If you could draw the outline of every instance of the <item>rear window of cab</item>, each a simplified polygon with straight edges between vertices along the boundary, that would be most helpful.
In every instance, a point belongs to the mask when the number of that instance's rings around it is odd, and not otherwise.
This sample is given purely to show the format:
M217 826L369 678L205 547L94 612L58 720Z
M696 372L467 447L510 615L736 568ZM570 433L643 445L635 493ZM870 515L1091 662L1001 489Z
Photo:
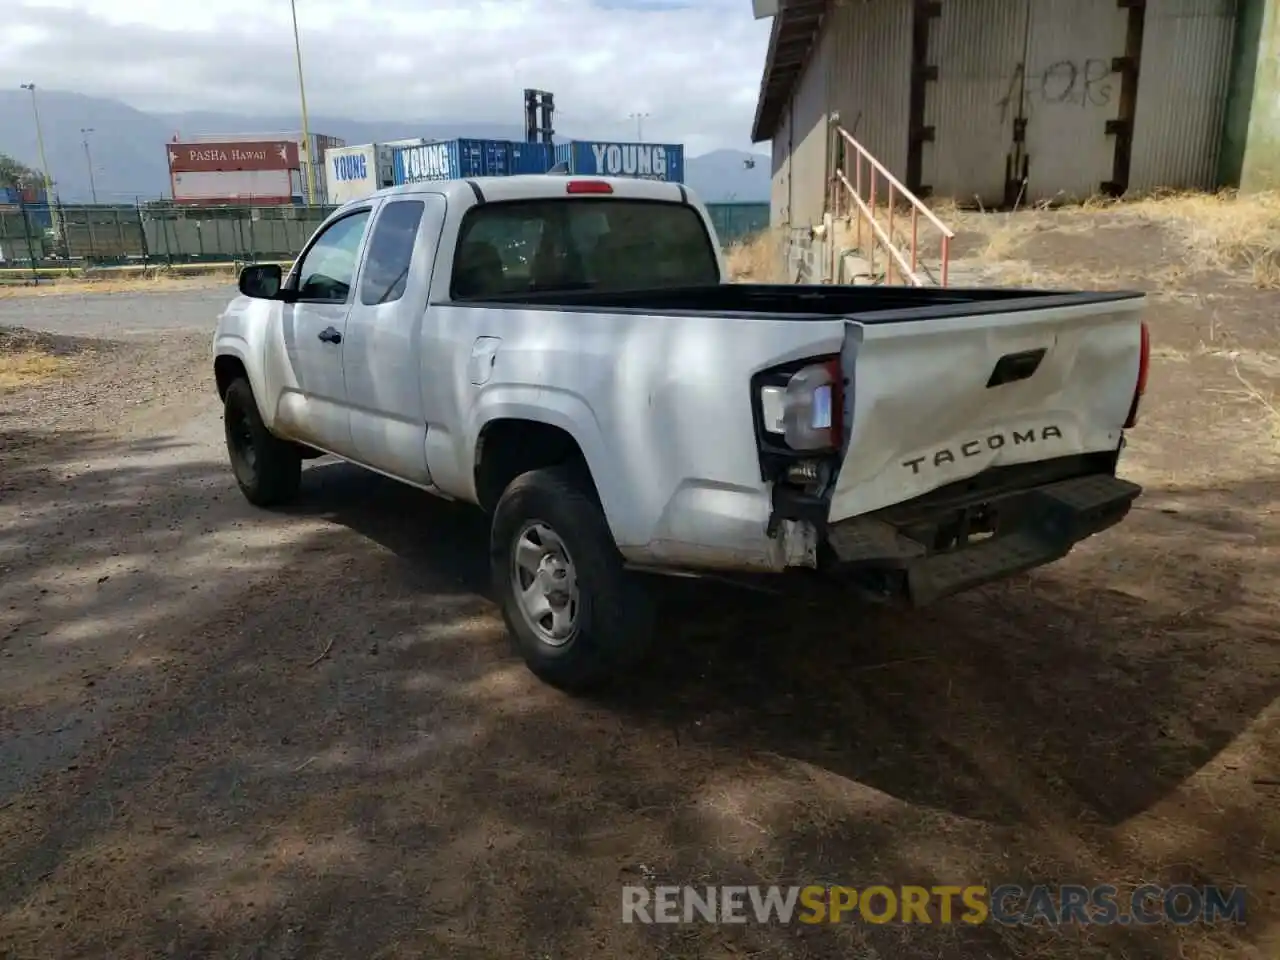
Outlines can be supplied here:
M615 292L720 283L719 261L703 221L694 206L676 202L584 197L489 202L468 210L461 225L450 288L452 299L486 299L530 293L584 290Z

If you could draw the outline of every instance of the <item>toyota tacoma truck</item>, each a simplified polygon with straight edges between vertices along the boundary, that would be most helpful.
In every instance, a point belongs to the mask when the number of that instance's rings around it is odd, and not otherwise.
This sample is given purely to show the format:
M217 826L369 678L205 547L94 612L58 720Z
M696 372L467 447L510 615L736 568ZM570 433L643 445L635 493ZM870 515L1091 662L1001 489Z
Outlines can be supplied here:
M250 264L239 274L239 294L220 315L212 353L231 467L245 498L264 509L299 496L302 460L329 454L442 497L478 505L489 514L492 583L516 652L547 683L577 690L617 675L644 654L652 631L650 607L636 571L754 578L804 575L864 596L916 605L1051 562L1124 517L1141 488L1117 476L1117 463L1145 390L1150 349L1139 293L729 283L707 210L681 184L552 174L426 183L386 189L336 210L320 225L287 273L277 264Z

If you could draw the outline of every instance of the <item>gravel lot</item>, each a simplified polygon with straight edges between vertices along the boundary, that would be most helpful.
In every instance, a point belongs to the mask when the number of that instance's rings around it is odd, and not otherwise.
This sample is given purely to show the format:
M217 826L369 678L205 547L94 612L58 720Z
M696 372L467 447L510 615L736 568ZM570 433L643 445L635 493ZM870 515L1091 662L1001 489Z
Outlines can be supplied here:
M284 514L258 512L243 502L226 468L208 344L223 290L0 299L0 324L47 332L46 345L75 357L67 377L0 397L0 957L797 957L1277 957L1280 730L1278 449L1266 409L1242 393L1243 355L1263 363L1277 343L1273 301L1254 291L1225 288L1152 308L1161 360L1125 472L1148 487L1131 520L1052 568L915 613L856 609L839 597L775 599L673 580L657 584L668 641L655 661L609 699L576 702L538 684L510 656L486 588L483 518L326 459L307 466L302 504ZM627 926L618 922L621 884L660 883L1217 883L1250 887L1246 928L1063 929L987 926ZM1236 359L1198 348L1208 310L1237 324Z
M198 331L211 337L218 313L236 291L234 284L215 286L205 283L193 283L191 290L166 291L162 294L150 293L70 294L58 293L0 298L0 326L21 326L60 334L101 338Z

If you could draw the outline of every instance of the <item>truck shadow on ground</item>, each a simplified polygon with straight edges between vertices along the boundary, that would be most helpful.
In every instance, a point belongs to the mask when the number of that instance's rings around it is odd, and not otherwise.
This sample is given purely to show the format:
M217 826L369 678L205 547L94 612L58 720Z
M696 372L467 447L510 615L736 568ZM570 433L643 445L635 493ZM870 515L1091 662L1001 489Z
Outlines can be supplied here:
M1098 826L1157 798L1251 722L1279 672L1263 635L1272 536L1228 502L1267 496L1264 490L1177 490L1174 515L1156 490L1150 508L1061 568L911 615L860 609L831 596L769 599L713 585L654 580L665 630L654 662L599 700L573 701L538 684L507 654L487 589L484 517L350 467L318 463L307 470L302 501L283 517L246 507L221 462L148 463L103 446L104 465L64 485L33 480L60 477L86 449L30 439L29 475L14 478L19 510L0 547L37 550L2 587L19 608L45 579L77 575L86 582L54 590L13 635L15 689L49 693L15 722L62 724L67 705L86 710L112 689L113 711L53 769L27 774L0 816L0 950L20 956L724 956L1082 956L1070 939L1052 953L988 927L624 927L617 918L621 883L954 882L993 874L1076 881L1115 874L1077 857L1076 845L1115 854L1138 875L1118 830L1084 842L1039 830L1068 816ZM1214 851L1262 849L1268 822L1218 797L1194 811L1198 832L1164 856L1211 874ZM35 681L59 649L80 642L92 672L55 688ZM1131 958L1177 955L1160 943L1125 949ZM96 563L125 564L100 583ZM1110 758L1120 747L1130 752L1128 772Z
M666 730L678 741L774 754L806 762L903 800L996 824L1028 823L1047 811L1098 824L1116 824L1150 807L1232 741L1280 692L1273 622L1277 607L1265 584L1280 584L1280 568L1271 550L1280 541L1275 529L1263 530L1245 504L1274 495L1276 477L1239 487L1150 491L1122 526L1104 533L1055 566L916 611L871 607L829 590L771 597L712 582L651 577L662 633L651 661L595 701L611 711ZM385 546L431 582L452 578L460 588L488 594L486 519L473 508L447 504L345 465L323 464L309 469L305 501L296 510L325 517ZM1162 511L1160 504L1173 495L1180 506Z

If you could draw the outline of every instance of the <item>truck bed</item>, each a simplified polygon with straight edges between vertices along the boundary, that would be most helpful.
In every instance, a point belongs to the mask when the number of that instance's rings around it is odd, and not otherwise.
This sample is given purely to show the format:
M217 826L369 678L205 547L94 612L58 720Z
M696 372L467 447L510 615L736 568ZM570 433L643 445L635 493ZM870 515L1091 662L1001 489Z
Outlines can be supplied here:
M488 302L567 310L594 310L784 316L790 319L827 319L838 315L867 324L914 321L972 314L978 305L984 314L1103 303L1143 296L1137 291L1048 291L1011 288L959 288L761 284L732 283L701 286L615 292L590 290L512 295Z
M614 317L661 329L661 354L670 384L691 383L690 397L677 402L695 410L706 391L732 391L735 378L748 379L762 477L777 476L778 464L799 456L763 425L762 388L783 385L801 364L838 357L843 374L838 401L843 434L835 481L824 504L829 524L875 512L1000 468L1106 454L1112 473L1139 382L1146 337L1140 322L1145 298L1141 292L740 284L736 283L620 291L582 290L526 293L456 304L465 307L511 308L527 322L530 311L597 315L582 326L582 336L608 338ZM797 322L812 325L815 347L782 350L785 360L742 366L735 344L767 336L786 342L781 326L796 331ZM739 414L730 400L711 419L728 425ZM756 322L772 331L748 331Z

